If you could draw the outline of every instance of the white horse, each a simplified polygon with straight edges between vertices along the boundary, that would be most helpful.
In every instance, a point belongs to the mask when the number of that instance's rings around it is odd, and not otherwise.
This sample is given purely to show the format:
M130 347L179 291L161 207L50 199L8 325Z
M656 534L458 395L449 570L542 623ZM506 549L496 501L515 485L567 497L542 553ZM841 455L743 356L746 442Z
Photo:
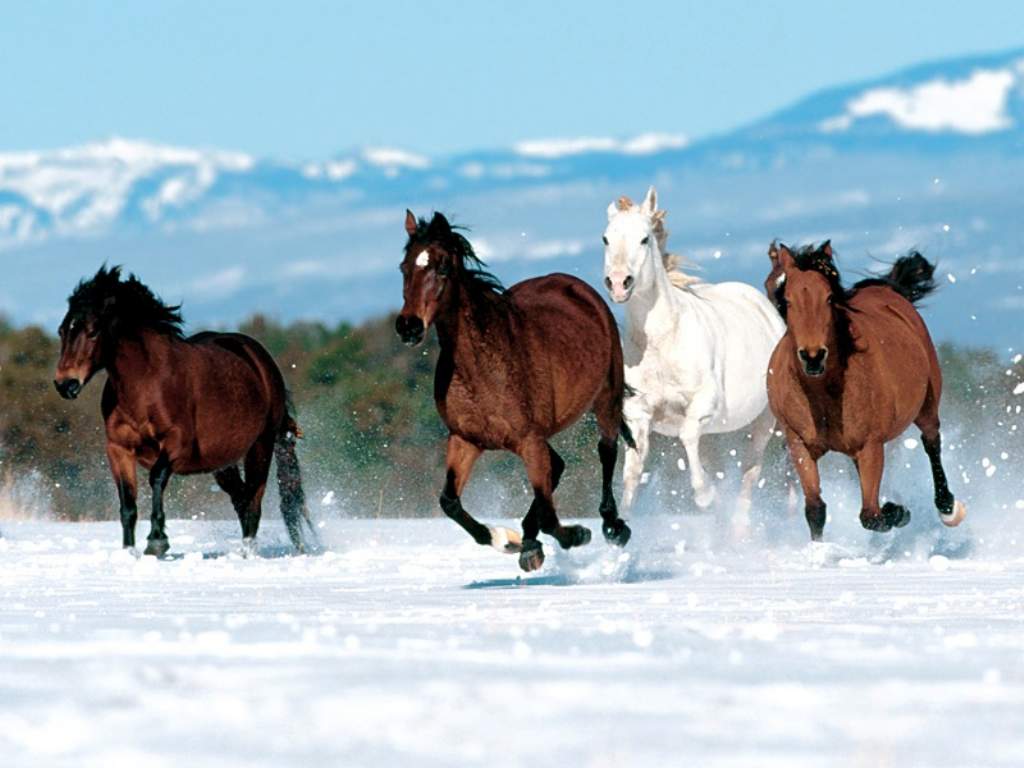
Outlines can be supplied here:
M635 438L636 450L627 450L624 465L623 508L630 509L648 452L650 431L679 438L685 447L696 504L705 509L715 500L715 487L709 483L699 455L700 436L746 430L748 435L741 492L733 523L740 531L748 526L751 495L761 473L764 450L776 423L768 406L766 380L769 358L785 330L785 323L767 297L751 286L740 282L707 283L680 272L678 258L666 253L665 211L658 209L655 189L651 186L641 206L624 197L608 206L608 224L605 234L605 284L612 300L625 305L626 326L623 338L626 384L634 392L625 399L624 417Z

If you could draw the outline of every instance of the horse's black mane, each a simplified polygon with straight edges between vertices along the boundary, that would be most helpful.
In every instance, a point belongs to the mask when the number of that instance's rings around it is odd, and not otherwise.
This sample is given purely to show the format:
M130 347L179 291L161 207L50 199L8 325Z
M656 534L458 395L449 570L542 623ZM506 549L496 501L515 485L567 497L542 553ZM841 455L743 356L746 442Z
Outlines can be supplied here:
M414 245L437 243L441 248L460 262L462 267L458 272L459 278L472 295L503 297L506 289L499 278L486 269L486 263L477 256L468 240L460 231L467 231L464 227L450 225L445 217L439 213L435 213L430 223L421 217L417 219L416 233L410 236L406 248L406 254Z
M80 281L68 299L68 319L83 318L89 315L96 317L106 332L116 331L118 335L130 334L144 328L177 338L183 338L180 305L166 305L146 286L132 274L125 280L121 280L121 266L115 266L108 269L104 266L90 279Z
M843 286L840 274L836 265L829 240L817 245L807 245L790 251L796 266L803 271L813 270L824 276L828 281L833 297L833 303L849 310L849 301L863 288L874 286L884 286L890 288L906 298L914 305L934 291L937 287L933 278L935 266L915 249L894 261L888 273L881 275L873 275L857 282L848 289ZM774 302L785 319L786 305L784 300L785 284L783 280L775 289Z

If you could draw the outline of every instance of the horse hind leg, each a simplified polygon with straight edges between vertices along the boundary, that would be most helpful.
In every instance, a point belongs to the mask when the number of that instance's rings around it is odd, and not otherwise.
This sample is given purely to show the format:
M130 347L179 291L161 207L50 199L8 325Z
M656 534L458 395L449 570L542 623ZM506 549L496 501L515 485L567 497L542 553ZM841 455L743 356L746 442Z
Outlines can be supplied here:
M243 551L247 553L254 551L256 538L261 518L262 500L268 480L273 452L274 433L268 433L252 445L244 459L244 478L241 494L236 495L228 491L236 508L241 524L243 539ZM228 468L226 478L230 486L237 491L235 480L237 469ZM236 498L241 502L236 504Z
M922 444L930 462L935 494L935 503L941 522L948 527L958 526L966 517L966 508L962 501L956 500L949 489L946 476L941 461L941 437L939 427L938 406L933 387L929 385L928 395L921 412L914 423L921 431Z
M523 536L520 566L525 571L537 570L543 563L544 558L542 546L536 538L535 525L539 525L540 531L552 536L563 549L588 544L591 538L590 530L580 525L563 526L559 521L552 500L553 487L552 456L558 456L544 440L538 440L527 443L520 451L520 455L526 466L529 481L534 490L534 499L523 523Z
M734 533L739 536L749 535L750 525L750 515L753 493L762 475L765 449L775 429L775 417L767 406L751 425L750 438L744 453L741 487L732 522Z
M602 473L602 494L599 510L602 520L602 532L606 540L611 544L624 547L631 537L631 530L619 515L613 491L613 483L614 471L617 459L617 447L622 418L621 409L612 408L610 403L606 404L602 402L597 404L594 410L601 436L598 445L598 452ZM646 435L642 438L646 444Z
M229 496L233 508L238 516L240 524L244 530L247 501L245 484L238 466L233 465L212 473L216 484Z

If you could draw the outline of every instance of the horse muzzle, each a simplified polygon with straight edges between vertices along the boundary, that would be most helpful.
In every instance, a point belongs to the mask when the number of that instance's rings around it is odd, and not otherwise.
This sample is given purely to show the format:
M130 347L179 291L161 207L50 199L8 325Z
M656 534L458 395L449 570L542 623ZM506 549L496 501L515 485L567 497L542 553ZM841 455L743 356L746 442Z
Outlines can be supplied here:
M396 332L404 344L411 347L416 346L422 342L425 334L425 327L423 322L419 317L401 314L396 319L395 328Z
M613 301L617 303L625 303L631 296L635 283L633 276L618 272L614 272L605 277L604 283L609 294Z
M69 400L75 400L82 390L82 384L80 380L76 378L66 378L54 380L55 387L59 395L63 398Z
M825 363L828 356L828 350L824 347L820 347L815 352L810 352L806 349L802 348L798 351L798 355L805 374L812 377L819 377L825 374Z

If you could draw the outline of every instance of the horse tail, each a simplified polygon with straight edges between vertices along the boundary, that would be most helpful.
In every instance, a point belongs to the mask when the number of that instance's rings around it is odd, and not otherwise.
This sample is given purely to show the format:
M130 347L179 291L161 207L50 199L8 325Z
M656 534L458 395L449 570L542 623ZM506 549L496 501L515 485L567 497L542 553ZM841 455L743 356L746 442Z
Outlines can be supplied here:
M274 446L281 510L290 538L297 551L304 552L319 545L308 513L296 449L296 441L302 437L302 432L293 416L287 414ZM303 534L302 526L304 522L309 535L309 545Z
M936 290L936 284L933 278L935 266L922 256L918 251L914 250L896 260L885 279L895 290L914 304Z

